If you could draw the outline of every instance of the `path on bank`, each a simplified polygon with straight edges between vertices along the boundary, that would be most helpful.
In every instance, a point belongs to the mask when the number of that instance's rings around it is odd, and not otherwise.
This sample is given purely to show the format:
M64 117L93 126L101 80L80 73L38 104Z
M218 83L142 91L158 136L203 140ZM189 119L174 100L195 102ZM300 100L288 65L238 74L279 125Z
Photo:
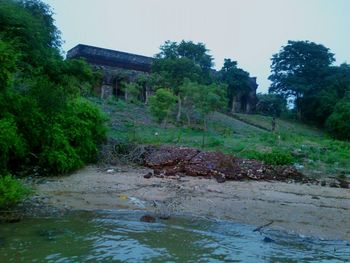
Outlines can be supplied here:
M350 240L350 189L323 187L316 185L277 182L251 181L228 181L220 184L214 179L191 177L170 176L165 178L152 177L148 179L143 177L151 170L146 168L125 166L102 169L96 166L89 166L71 175L62 177L49 177L35 181L33 186L40 199L44 201L46 205L74 210L123 209L142 209L162 215L183 215L202 216L222 219L259 226L273 221L272 228L292 231L301 234L321 237L325 238Z

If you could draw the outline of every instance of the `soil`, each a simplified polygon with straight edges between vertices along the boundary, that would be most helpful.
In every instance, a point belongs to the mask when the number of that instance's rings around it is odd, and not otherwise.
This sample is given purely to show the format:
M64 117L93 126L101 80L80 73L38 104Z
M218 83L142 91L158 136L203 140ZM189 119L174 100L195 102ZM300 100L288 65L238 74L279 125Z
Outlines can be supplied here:
M179 174L163 176L154 174L152 169L142 167L122 166L106 167L88 166L70 176L52 177L33 179L31 183L37 194L29 201L41 211L45 207L50 207L58 213L73 210L126 209L133 209L144 210L156 216L164 218L175 215L185 215L215 218L260 226L266 224L273 223L268 227L293 232L304 235L330 239L350 240L350 190L304 183L269 181L255 181L251 180L218 182L215 178L210 179L200 176L191 177Z

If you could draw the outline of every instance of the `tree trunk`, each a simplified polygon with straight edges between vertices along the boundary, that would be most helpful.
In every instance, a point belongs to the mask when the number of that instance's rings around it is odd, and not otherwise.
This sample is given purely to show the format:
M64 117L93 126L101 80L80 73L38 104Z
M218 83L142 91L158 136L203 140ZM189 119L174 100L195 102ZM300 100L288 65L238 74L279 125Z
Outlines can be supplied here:
M148 104L149 94L149 88L150 87L146 86L145 97L145 104L147 105Z
M128 100L128 91L129 90L125 89L125 94L124 92L125 98L126 103Z
M180 122L181 118L182 108L182 103L180 95L178 95L178 111L176 119L176 122Z
M189 112L187 111L186 110L186 115L188 126L192 125L191 124L191 121Z

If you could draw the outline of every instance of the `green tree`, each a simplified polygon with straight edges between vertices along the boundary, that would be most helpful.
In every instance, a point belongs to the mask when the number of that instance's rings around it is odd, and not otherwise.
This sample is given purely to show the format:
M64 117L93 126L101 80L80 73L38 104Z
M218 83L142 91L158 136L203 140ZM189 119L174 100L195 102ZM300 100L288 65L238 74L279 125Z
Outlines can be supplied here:
M161 88L156 91L156 92L154 96L150 97L149 102L150 110L152 115L156 118L159 123L164 123L164 127L166 124L172 109L174 106L176 102L176 97L170 90L162 88Z
M10 45L3 41L1 41L1 36L0 39L0 87L0 91L6 88L7 87L9 87L13 80L14 73L16 72L16 63L17 55L15 51L10 47Z
M269 78L272 82L269 92L278 94L287 99L291 97L295 99L295 107L298 113L298 117L301 119L303 115L302 109L306 98L318 91L329 71L331 64L335 61L334 56L330 51L330 50L322 45L307 41L288 41L287 45L282 47L279 53L272 56L271 74Z
M0 0L0 7L0 111L0 169L2 174L30 171L33 166L41 166L41 172L60 173L72 171L87 162L93 161L96 156L98 144L102 142L105 136L104 119L96 107L87 102L82 102L81 96L91 92L91 88L96 80L96 75L85 62L78 60L64 61L60 54L60 34L55 26L50 7L41 1L37 0Z
M286 105L286 100L282 97L278 95L274 94L257 94L258 102L256 106L256 111L261 114L266 115L278 117L282 114L281 113L286 111L287 110Z
M208 127L208 118L210 114L223 108L227 104L226 95L226 85L212 84L210 85L198 85L197 92L194 93L194 97L193 99L196 110L201 114L203 122L203 130L202 145L204 148L205 141L205 137Z
M175 42L167 41L161 46L160 51L155 57L156 58L151 69L154 73L159 75L159 86L163 86L170 87L177 98L178 105L177 122L180 122L182 111L182 102L183 98L179 88L186 80L203 84L207 84L211 82L210 73L210 69L212 65L212 57L207 53L208 51L203 43L196 44L191 41L187 42L183 41L179 44Z

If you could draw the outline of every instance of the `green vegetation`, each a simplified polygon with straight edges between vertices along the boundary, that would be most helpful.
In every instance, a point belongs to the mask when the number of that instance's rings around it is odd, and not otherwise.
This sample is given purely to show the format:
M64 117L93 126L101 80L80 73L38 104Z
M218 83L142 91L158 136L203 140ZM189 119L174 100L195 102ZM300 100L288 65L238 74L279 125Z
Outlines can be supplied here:
M10 208L15 205L17 204L31 192L26 188L16 179L9 175L5 175L5 176L0 177L0 209L5 209Z
M60 34L53 22L52 13L49 7L39 0L23 0L19 1L3 0L0 4L0 130L0 174L24 175L36 171L42 174L59 174L69 172L95 160L98 150L98 146L105 138L105 119L99 109L81 96L91 93L92 87L98 80L98 75L83 61L76 60L64 61L60 53ZM9 175L0 177L0 206L8 205L19 201L25 192L18 181Z
M176 100L176 98L171 91L164 89L161 88L156 91L155 95L151 97L149 102L150 108L151 113L152 113L159 123L165 122L166 125L167 119L168 119L171 112L171 110L175 104Z
M294 99L295 108L295 112L298 119L307 122L311 122L322 127L326 125L331 135L336 138L341 139L349 139L350 130L348 125L341 122L347 122L347 118L349 111L346 105L350 103L350 97L347 95L350 91L350 65L344 64L337 66L331 66L335 59L330 50L322 45L307 41L289 41L287 45L282 47L281 51L273 56L271 65L272 73L269 78L272 82L269 92L277 94L286 99Z
M295 121L276 119L276 129L274 133L255 126L259 126L271 129L272 117L259 115L238 114L240 119L245 120L245 122L218 112L210 114L208 121L208 129L205 133L200 125L193 124L189 126L177 126L171 123L165 128L156 123L147 111L147 107L130 104L123 104L123 107L117 108L113 105L104 105L109 113L112 128L109 135L125 145L130 144L153 144L158 145L169 144L199 148L210 151L219 151L239 157L258 159L270 164L294 164L299 166L305 174L316 178L332 176L339 174L350 174L350 143L331 139L320 129ZM206 137L205 145L201 145L204 132Z

